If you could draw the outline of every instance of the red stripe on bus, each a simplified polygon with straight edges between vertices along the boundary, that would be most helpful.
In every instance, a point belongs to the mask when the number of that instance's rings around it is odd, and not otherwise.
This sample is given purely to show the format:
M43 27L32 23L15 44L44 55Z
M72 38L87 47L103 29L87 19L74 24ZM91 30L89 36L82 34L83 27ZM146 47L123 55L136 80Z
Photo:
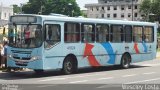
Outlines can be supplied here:
M93 45L86 43L86 46L85 46L84 56L83 57L87 57L87 59L88 59L89 63L91 66L100 66L99 62L96 60L95 56L93 55L93 53L92 53L92 48L95 47ZM88 57L87 56L88 56Z
M134 45L134 48L137 54L141 52L139 50L138 48L138 44L136 42Z

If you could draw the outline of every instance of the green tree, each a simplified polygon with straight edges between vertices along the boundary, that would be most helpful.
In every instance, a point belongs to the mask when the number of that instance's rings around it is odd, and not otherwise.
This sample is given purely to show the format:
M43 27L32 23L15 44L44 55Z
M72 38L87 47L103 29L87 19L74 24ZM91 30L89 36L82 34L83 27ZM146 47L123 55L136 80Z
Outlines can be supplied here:
M153 0L152 6L152 10L151 10L153 14L158 15L156 16L160 16L160 0Z
M143 0L140 6L140 12L143 13L144 19L148 21L149 17L150 12L151 14L152 5L152 1L150 0Z
M20 13L21 11L21 9L18 5L14 4L13 7L13 12L16 13Z
M27 4L23 5L22 9L24 13L29 14L38 14L41 10L41 6L44 5L45 5L46 0L29 0L29 2Z
M24 13L31 14L38 14L40 12L42 14L47 15L51 13L55 13L67 15L72 16L77 16L81 15L81 13L80 9L77 4L75 0L29 0L29 1L25 6L24 4L23 9Z

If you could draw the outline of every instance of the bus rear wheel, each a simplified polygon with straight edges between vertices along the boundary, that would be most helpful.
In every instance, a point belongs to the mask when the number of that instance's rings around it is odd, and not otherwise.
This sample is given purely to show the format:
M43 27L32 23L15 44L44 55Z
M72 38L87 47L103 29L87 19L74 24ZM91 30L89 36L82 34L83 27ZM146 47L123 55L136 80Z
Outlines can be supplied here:
M125 69L126 69L130 67L131 59L131 58L129 54L124 54L121 59L121 67Z
M63 68L63 73L68 75L69 74L75 73L77 70L77 66L73 58L74 57L66 57L65 61L64 59Z

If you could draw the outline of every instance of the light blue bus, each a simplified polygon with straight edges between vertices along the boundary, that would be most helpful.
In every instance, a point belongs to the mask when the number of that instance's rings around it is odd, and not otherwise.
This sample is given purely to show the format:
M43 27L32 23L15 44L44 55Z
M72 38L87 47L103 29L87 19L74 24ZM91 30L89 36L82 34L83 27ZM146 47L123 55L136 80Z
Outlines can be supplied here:
M8 54L7 61L8 67L19 67L32 69L36 72L41 72L44 70L57 69L61 69L65 74L69 74L74 73L80 68L89 67L96 67L114 65L120 65L124 68L129 68L131 63L140 62L154 59L156 56L157 34L157 27L156 23L143 22L135 21L118 20L96 19L89 18L69 17L65 16L43 15L15 15L10 17L8 37L9 42L8 49Z

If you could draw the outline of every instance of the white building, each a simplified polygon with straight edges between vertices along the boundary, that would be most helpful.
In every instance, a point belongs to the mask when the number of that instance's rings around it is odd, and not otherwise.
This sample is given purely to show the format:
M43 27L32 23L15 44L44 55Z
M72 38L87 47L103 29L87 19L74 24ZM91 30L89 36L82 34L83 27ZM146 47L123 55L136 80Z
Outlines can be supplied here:
M2 35L5 28L5 33L7 36L8 28L8 24L9 16L13 15L13 7L12 6L6 7L8 6L3 6L2 2L0 5L0 44L2 44L2 41L8 39L6 37Z
M13 15L13 6L7 7L3 6L3 4L1 4L0 9L0 19L7 20L9 19L9 16Z
M0 26L3 26L7 24L9 19L9 16L13 15L13 7L12 6L8 7L4 6L3 5L1 2L0 9Z
M120 19L135 20L142 20L142 15L143 14L139 13L140 3L143 1L141 0L98 0L98 3L92 4L86 4L85 6L87 9L87 17L92 18L100 18L115 19Z

